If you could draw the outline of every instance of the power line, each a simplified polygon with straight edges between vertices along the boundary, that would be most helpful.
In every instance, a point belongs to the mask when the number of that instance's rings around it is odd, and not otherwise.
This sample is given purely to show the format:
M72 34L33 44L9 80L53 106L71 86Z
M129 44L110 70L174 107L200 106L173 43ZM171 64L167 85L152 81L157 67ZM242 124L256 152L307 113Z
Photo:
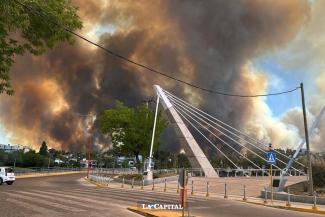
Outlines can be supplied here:
M250 97L259 97L272 96L290 93L295 91L301 87L296 87L296 88L281 92L271 93L265 94L249 95L245 95L228 93L216 90L209 89L180 79L155 69L151 67L135 61L119 54L101 45L90 40L83 36L64 26L52 20L48 19L47 18L48 21L62 29L79 38L99 48L117 58L127 63L129 63L135 65L139 67L155 73L173 80L187 85L194 88L207 92L219 95L235 97L249 98ZM25 8L29 11L35 15L41 16L42 17L46 19L46 14L43 12L38 11L17 0L13 0L15 3Z

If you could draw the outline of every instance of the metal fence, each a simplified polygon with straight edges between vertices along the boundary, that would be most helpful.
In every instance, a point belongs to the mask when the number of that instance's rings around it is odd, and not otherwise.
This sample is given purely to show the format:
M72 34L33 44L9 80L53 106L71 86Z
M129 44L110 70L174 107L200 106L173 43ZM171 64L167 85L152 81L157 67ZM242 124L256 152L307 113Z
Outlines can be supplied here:
M267 169L240 169L220 168L214 168L220 177L239 177L243 176L248 177L253 177L251 176L260 177L269 176L269 170ZM142 171L139 172L137 169L125 168L94 168L90 171L95 174L142 174ZM200 168L190 168L186 170L188 171L190 176L195 177L205 177L205 175L204 171ZM168 169L161 169L152 171L156 174L179 174L179 170L182 168L172 168ZM287 171L288 176L306 176L306 173L292 169ZM272 175L275 176L280 176L281 172L281 170L277 169L273 169L272 171Z

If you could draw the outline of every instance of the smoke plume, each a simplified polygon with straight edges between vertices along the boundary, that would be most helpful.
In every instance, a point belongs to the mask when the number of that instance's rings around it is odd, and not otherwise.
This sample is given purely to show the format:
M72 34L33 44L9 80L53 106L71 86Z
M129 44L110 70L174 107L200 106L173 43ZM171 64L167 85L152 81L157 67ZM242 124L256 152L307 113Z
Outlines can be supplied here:
M77 6L85 27L80 33L108 48L124 56L167 73L180 79L212 89L241 94L264 94L268 87L268 79L264 73L252 69L250 62L257 57L268 53L285 45L296 36L308 19L310 11L308 1L302 0L273 1L269 0L215 1L105 1L86 0L72 2ZM284 141L291 144L296 142L293 138L299 139L299 131L288 129L286 124L280 121L273 120L264 99L242 99L220 96L203 92L157 75L117 59L83 41L77 40L74 47L62 44L42 57L23 56L16 58L16 63L12 70L12 79L16 94L12 97L2 95L0 104L1 122L13 143L30 144L35 147L45 139L51 147L67 149L75 151L82 150L87 142L85 131L85 118L78 115L91 113L99 115L102 110L113 106L116 99L124 102L128 105L138 104L148 97L155 96L151 85L159 84L164 88L198 106L229 124L253 134L260 139L278 139L278 145ZM98 143L105 143L105 140L99 139ZM98 129L97 122L94 129Z

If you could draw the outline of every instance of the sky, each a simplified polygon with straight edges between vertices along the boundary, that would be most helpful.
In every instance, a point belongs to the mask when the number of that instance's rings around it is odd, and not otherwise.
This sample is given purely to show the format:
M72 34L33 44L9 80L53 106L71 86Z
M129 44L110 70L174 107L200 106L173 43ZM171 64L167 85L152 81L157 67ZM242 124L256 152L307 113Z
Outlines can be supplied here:
M292 1L280 2L252 0L248 1L229 2L223 1L199 3L187 2L158 1L157 5L151 4L137 4L131 5L126 2L110 1L73 1L80 9L80 15L85 27L80 33L95 41L154 68L165 71L171 71L174 76L193 81L210 88L232 93L261 94L279 92L296 88L303 81L310 123L325 104L325 61L325 18L322 14L325 9L325 1L318 0L310 1ZM57 121L59 119L70 119L77 126L83 125L79 120L68 115L73 112L82 113L92 111L99 113L104 107L111 106L114 99L118 99L130 104L138 103L144 97L152 94L151 84L160 82L162 86L173 91L189 101L197 104L202 108L222 118L237 127L242 127L253 136L267 142L273 141L280 146L285 143L289 147L294 147L302 137L301 100L300 89L287 95L265 97L248 101L229 99L199 93L169 81L155 78L142 70L126 66L121 66L116 61L109 59L92 46L78 40L76 48L68 48L63 45L43 57L36 58L26 57L17 58L12 77L27 84L19 88L15 82L17 93L14 100L4 97L0 104L0 111L2 115L0 127L0 143L28 143L34 146L41 141L40 134L51 141L55 147L76 148L82 132L79 128L71 129L73 136L65 135L61 128L67 127L68 123ZM23 103L22 99L29 99L32 106L38 103L37 99L49 98L46 105L52 107L50 121L33 113L32 117L40 120L35 122L31 133L28 125L29 120L23 121L3 117L10 106L17 107ZM24 67L28 61L35 64L34 72L42 81L46 81L53 88L49 90L44 86L44 96L33 97L37 90L21 78L21 73L26 71ZM320 142L325 136L321 130L325 129L323 121L315 140L314 150L325 150ZM23 109L14 109L13 115L18 117L27 111ZM40 126L46 126L49 132L40 133ZM73 86L84 85L86 89L81 88L79 93ZM68 54L72 56L71 61L61 60ZM63 73L72 73L71 77L62 79ZM73 80L81 73L83 82ZM77 102L71 100L72 96L79 96ZM94 81L94 86L84 84L89 81ZM98 97L110 102L106 104L101 102ZM63 145L64 139L69 140L68 145ZM32 93L26 97L23 92ZM214 111L217 106L222 111ZM134 72L141 73L137 77ZM220 8L220 13L214 12ZM120 77L124 72L126 77ZM137 94L133 93L138 88Z

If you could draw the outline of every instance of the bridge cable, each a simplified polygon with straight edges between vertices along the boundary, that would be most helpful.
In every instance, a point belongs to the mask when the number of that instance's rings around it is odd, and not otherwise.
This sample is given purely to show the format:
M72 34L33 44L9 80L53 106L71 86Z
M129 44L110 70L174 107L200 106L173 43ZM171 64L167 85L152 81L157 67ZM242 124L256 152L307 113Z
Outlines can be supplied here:
M230 145L225 141L216 135L211 131L208 129L203 125L197 121L187 114L185 115L187 116L196 122L202 127L200 128L203 128L209 132L214 136L220 141L226 145L238 154L240 155L256 167L260 169L262 168L260 167L253 162L245 156ZM178 111L180 110L174 106L174 108L178 113L179 114L186 120L189 122L189 121L182 112Z
M194 114L190 111L188 109L184 108L185 109L193 115L216 130L220 133L233 141L239 145L246 148L251 152L251 150L247 147L242 145L235 139L234 139L228 135L223 132L219 129L207 122L201 119L201 118ZM265 151L259 147L242 138L228 130L219 125L218 124L203 116L199 113L195 111L194 111L195 113L200 115L202 117L207 119L213 123L219 126L223 129L227 131L237 137L237 138L241 139L249 144L254 147L265 153L267 152ZM285 165L287 165L288 164L280 159L277 160ZM290 167L300 173L301 173L301 171L292 166ZM168 99L172 101L175 103L179 106L180 106L178 103L171 98ZM256 153L255 155L264 160L265 162L265 159L264 158L260 156ZM193 112L193 109L189 109L192 110ZM186 104L185 107L187 107Z
M263 143L253 138L239 130L227 124L205 112L192 105L185 101L181 99L176 96L165 90L162 91L166 92L164 93L171 96L182 102L196 110L199 111L207 116L224 125L228 127L238 133L255 142L263 146L268 146ZM290 160L291 160L291 158L280 152L276 150L274 150L275 152L284 157ZM294 161L294 162L304 167L305 167L305 165L295 160Z

